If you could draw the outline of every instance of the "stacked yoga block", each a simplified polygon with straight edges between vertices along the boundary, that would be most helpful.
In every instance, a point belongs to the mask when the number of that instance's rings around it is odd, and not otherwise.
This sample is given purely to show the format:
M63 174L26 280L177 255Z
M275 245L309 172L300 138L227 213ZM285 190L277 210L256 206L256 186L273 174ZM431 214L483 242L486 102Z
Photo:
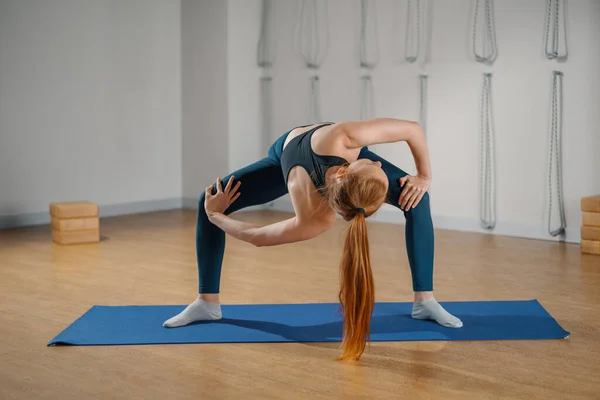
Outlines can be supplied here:
M90 243L99 242L100 238L99 227L99 209L98 205L91 202L70 202L66 203L50 203L50 209L52 236L52 240L59 244L69 244Z
M600 255L600 195L581 198L582 221L581 232L581 253L596 254Z

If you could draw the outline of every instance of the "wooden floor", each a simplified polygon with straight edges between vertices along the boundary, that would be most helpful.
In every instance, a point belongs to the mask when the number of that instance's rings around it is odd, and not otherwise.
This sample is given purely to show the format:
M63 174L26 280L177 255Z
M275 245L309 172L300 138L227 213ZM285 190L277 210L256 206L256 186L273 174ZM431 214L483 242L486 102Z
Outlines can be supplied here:
M101 232L106 237L100 244L67 246L52 244L48 226L0 231L0 399L312 399L570 399L600 399L600 257L580 255L578 245L436 230L435 292L439 301L538 299L571 335L567 340L532 341L372 343L360 363L337 362L338 344L299 344L172 345L93 347L46 347L47 342L95 304L111 305L144 304L186 304L194 299L197 285L194 241L195 211L173 211L101 220ZM229 238L224 262L221 299L224 304L247 303L336 302L338 279L337 264L342 242L344 224L341 220L333 231L308 242L272 248L258 248ZM411 301L411 281L405 252L403 226L374 223L369 226L378 301ZM265 223L288 217L287 213L253 212L236 215L241 219Z

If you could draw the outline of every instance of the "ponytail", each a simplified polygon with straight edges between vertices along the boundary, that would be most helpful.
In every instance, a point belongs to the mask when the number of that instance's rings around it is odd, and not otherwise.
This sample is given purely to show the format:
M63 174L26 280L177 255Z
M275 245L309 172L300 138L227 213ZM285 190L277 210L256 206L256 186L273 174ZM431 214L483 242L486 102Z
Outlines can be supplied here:
M340 267L340 286L339 297L343 318L342 354L338 358L338 360L360 359L370 335L370 327L371 317L374 305L374 281L372 273L365 215L364 211L356 213L350 222L346 235L344 249Z
M359 360L364 352L370 335L370 326L375 294L374 281L371 266L366 219L379 209L386 199L388 186L381 180L349 171L345 167L341 167L346 169L342 174L327 185L323 193L331 208L341 215L349 224L346 234L344 248L340 266L340 280L339 299L343 318L342 351L337 360Z

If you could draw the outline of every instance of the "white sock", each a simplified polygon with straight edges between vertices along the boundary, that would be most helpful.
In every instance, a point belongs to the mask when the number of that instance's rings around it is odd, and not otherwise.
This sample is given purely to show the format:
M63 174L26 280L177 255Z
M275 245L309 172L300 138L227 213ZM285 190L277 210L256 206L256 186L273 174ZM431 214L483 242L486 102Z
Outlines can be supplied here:
M162 326L169 327L177 327L187 325L195 321L210 320L217 320L222 318L221 308L219 304L207 302L201 299L197 299L188 306L180 313L164 322Z
M446 327L459 328L463 326L462 321L449 313L433 298L430 298L420 302L416 302L413 304L412 317L415 319L427 319L436 321L439 324Z

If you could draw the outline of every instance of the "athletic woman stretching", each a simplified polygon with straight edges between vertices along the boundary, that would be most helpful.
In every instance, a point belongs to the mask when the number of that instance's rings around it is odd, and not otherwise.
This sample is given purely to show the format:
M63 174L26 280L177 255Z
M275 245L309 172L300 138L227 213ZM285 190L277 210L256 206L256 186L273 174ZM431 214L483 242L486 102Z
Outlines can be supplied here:
M339 296L344 321L341 359L359 359L365 349L374 302L374 287L365 219L377 211L384 202L400 207L406 218L406 244L414 291L413 318L433 320L446 327L461 328L462 322L442 308L433 295L434 234L427 191L431 178L430 162L423 132L416 122L380 117L374 120L321 124L294 128L280 137L270 148L267 157L230 175L208 187L200 197L197 221L197 258L199 277L199 297L183 311L165 322L165 327L179 327L195 321L221 319L219 299L220 276L225 243L225 233L256 246L270 246L296 242L314 238L332 227L338 214L350 222L340 267L341 280ZM246 207L270 202L288 193L291 198L295 213L295 217L266 226L261 226L232 219L228 215ZM411 176L367 149L368 145L406 141L412 151L418 174ZM238 192L241 184L246 188Z

